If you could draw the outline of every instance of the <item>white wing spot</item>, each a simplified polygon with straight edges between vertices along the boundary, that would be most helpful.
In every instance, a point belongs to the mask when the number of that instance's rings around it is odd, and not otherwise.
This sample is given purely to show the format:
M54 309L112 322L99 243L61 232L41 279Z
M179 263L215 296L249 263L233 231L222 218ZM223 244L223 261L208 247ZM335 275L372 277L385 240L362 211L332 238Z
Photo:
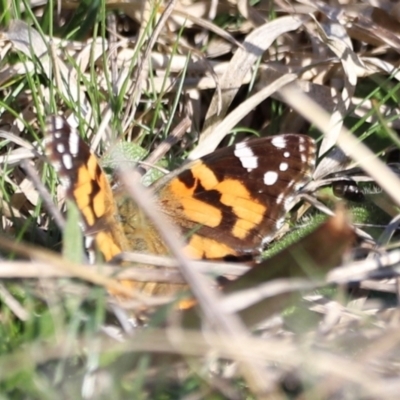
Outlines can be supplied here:
M306 147L302 144L299 144L299 150L302 154L303 153L306 151Z
M75 156L78 154L79 150L79 136L77 132L76 131L72 131L69 138L69 150L72 155Z
M280 171L284 171L288 170L288 163L284 162L282 162L279 167Z
M258 159L254 154L251 148L246 145L248 144L244 143L239 143L235 145L235 148L234 153L236 157L238 157L243 167L250 171L257 168L258 166Z
M62 143L58 143L56 147L57 151L57 152L61 154L65 152L65 147Z
M71 155L69 154L63 154L62 158L63 164L63 165L67 170L71 170L73 168L73 164Z
M285 158L289 158L290 156L290 152L286 151L285 151L283 155Z
M268 186L274 185L276 182L278 178L278 173L274 171L269 171L264 174L264 183Z
M284 137L282 136L276 136L272 138L271 143L277 148L281 148L281 149L286 147L286 141Z
M62 138L62 134L61 132L57 130L58 131L55 131L54 135L56 139L60 139Z
M54 120L54 126L56 130L60 130L64 128L65 124L64 120L62 119L64 118L59 117L55 117Z

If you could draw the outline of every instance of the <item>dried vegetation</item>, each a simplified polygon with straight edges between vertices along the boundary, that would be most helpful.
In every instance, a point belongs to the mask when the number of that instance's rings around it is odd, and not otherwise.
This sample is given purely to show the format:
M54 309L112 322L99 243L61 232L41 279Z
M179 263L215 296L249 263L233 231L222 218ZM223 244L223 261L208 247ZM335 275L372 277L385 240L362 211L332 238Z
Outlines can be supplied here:
M54 6L43 1L19 2L9 0L0 11L0 183L2 260L0 264L0 389L11 398L55 398L244 399L397 399L399 394L400 328L398 268L400 257L396 242L400 189L398 173L400 6L397 1L220 0L61 2ZM179 264L160 258L149 262L171 268L168 272L130 268L118 276L128 279L187 281L198 301L198 310L181 313L166 307L150 320L156 328L139 327L142 315L172 299L137 296L117 302L103 287L131 294L115 277L119 266L90 267L80 263L80 235L73 215L65 222L63 214L64 194L53 171L48 168L42 149L44 118L51 113L63 114L82 134L107 167L140 160L149 180L154 180L161 168L173 168L185 159L199 157L229 143L255 134L264 135L291 132L308 133L319 140L320 156L313 189L350 177L359 183L365 201L347 206L358 222L356 243L343 210L302 241L312 267L304 272L295 245L265 262L264 270L279 271L274 278L249 271L221 293L211 288L206 276L218 274L241 275L247 268L239 265ZM61 232L64 228L64 259L43 248L58 250ZM130 254L136 262L145 263L148 259ZM327 207L314 200L314 205L328 212ZM314 214L301 224L318 219ZM353 181L346 181L344 187L353 187Z

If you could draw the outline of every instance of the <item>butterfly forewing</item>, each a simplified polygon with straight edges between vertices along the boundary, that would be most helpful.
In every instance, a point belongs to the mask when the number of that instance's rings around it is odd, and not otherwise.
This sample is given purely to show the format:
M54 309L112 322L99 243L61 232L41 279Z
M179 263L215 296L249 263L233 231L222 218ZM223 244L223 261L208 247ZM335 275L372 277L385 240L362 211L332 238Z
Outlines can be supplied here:
M305 135L287 134L266 138L256 139L219 150L199 160L193 162L183 171L160 190L160 197L165 212L172 212L171 218L181 225L183 231L188 237L188 253L200 258L241 258L259 254L263 246L270 241L274 234L282 226L283 219L299 189L311 179L315 166L316 151L315 142Z
M80 137L78 131L70 126L63 118L56 116L50 116L46 122L47 135L45 144L46 148L46 154L60 177L68 197L75 202L81 214L83 227L89 248L91 241L95 241L105 260L109 260L122 251L125 242L121 227L117 219L117 211L114 204L112 191L106 176L102 170L95 155L90 150L86 143Z

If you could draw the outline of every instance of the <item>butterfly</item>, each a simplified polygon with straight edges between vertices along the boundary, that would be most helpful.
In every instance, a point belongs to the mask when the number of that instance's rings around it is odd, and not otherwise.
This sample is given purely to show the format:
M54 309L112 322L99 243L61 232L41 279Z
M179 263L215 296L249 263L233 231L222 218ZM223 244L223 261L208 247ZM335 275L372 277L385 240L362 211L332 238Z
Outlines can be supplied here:
M283 224L286 213L292 206L300 189L311 180L316 160L316 144L312 138L299 134L283 134L276 136L257 138L219 149L206 156L188 163L176 173L168 174L151 186L157 208L177 227L185 241L184 253L194 259L251 261L257 259L263 250ZM50 116L46 126L46 154L65 187L68 198L75 202L81 214L84 232L88 242L92 242L107 262L123 251L133 251L166 256L169 252L156 227L127 194L113 191L95 155L80 137L78 131L70 126L62 116ZM156 293L163 292L162 285L155 283L147 287L146 292Z

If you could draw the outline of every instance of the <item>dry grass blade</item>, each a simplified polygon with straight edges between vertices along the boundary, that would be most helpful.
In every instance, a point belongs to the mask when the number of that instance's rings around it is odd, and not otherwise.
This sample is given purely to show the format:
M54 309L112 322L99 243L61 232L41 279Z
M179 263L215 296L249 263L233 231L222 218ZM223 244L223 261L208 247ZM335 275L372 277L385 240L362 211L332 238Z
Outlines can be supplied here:
M343 67L344 83L344 87L341 93L334 100L336 104L333 112L331 116L330 126L328 127L329 135L325 135L320 147L319 154L322 155L335 145L346 115L350 106L354 94L357 81L357 68L362 66L362 63L352 49L350 39L347 35L345 29L337 21L329 23L328 28L330 32L330 36L328 36L320 24L314 18L314 22L318 33L323 42L332 50L341 62Z
M400 262L400 250L396 250L380 255L372 259L368 259L347 264L336 268L329 272L327 279L328 282L334 282L339 284L351 281L360 281L371 278L381 279L390 278L399 274L399 268L397 266Z
M181 284L184 282L179 272L175 271L163 271L143 269L142 267L127 267L123 268L114 266L88 266L83 267L92 274L100 273L110 278L128 281L128 280L148 282L167 282ZM56 266L45 262L7 262L3 261L0 266L0 279L23 279L64 278L73 278L77 276L66 268L63 270Z
M204 28L216 34L227 41L231 43L240 49L243 45L239 42L231 35L223 29L222 29L215 24L197 16L187 12L182 6L180 6L178 1L178 3L172 14L176 16L181 16L185 22L187 21L191 21L199 26Z
M23 308L21 304L15 299L3 284L0 284L0 297L2 300L18 318L22 321L27 321L29 317L29 314L27 310Z
M166 282L179 284L186 283L177 269L179 264L175 260L157 256L138 254L133 257L123 257L123 260L136 263L138 266L131 267L127 266L123 268L119 266L102 265L98 266L85 265L84 269L94 273L102 272L100 273L111 278L127 281L153 282ZM43 262L39 263L34 261L25 262L19 261L10 262L2 261L0 265L0 279L25 279L36 278L34 279L49 278L76 277L72 272L67 269L61 269L54 265ZM226 264L195 261L190 262L191 267L204 274L221 275L228 274L232 276L238 276L248 269L248 267L235 264ZM156 265L169 268L167 270L145 269L145 264Z
M225 263L218 262L204 261L190 260L191 267L203 273L208 273L214 275L233 275L235 276L240 275L249 269L250 267L246 265L235 262L223 262ZM175 268L179 268L178 260L167 257L137 253L127 252L129 253L122 253L118 259L118 260L144 264L155 265L162 267Z

